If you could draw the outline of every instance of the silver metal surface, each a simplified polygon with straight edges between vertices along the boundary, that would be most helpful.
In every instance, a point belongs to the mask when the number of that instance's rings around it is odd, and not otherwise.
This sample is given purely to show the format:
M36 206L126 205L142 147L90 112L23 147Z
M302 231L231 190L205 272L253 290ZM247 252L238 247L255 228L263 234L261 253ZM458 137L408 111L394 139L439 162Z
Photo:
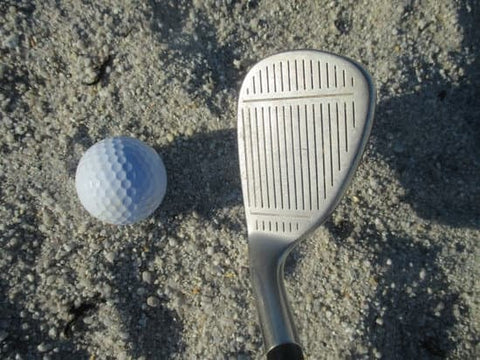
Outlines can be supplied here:
M375 99L374 87L369 75L361 66L350 60L330 53L308 50L300 50L276 54L257 63L246 75L240 91L238 107L238 141L240 169L249 240L249 256L252 279L266 350L285 343L298 343L294 324L285 294L283 282L283 269L285 258L297 241L321 224L334 209L350 181L360 159L372 126Z

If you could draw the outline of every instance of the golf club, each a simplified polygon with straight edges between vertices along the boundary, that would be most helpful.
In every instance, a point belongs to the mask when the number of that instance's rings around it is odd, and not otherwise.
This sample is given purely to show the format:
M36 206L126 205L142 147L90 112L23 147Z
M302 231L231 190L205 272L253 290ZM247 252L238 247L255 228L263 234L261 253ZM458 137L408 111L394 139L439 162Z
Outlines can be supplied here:
M356 62L341 56L314 50L297 50L276 54L259 62L247 73L240 91L238 106L238 142L240 171L247 224L250 270L268 360L291 359L303 359L303 353L299 342L284 288L283 270L286 257L299 240L323 223L334 209L348 185L359 162L371 130L375 101L375 89L369 74Z

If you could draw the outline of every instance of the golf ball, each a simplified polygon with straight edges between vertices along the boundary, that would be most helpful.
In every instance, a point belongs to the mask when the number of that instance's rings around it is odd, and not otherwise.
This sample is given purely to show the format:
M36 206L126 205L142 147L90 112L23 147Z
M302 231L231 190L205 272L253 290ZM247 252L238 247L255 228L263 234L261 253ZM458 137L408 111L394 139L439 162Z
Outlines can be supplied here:
M153 213L160 204L165 194L167 181L165 167L160 157L154 149L137 139L122 136L118 137L108 138L95 144L86 151L79 162L76 173L76 188L79 199L86 210L95 217L105 222L118 225L131 224L144 219Z

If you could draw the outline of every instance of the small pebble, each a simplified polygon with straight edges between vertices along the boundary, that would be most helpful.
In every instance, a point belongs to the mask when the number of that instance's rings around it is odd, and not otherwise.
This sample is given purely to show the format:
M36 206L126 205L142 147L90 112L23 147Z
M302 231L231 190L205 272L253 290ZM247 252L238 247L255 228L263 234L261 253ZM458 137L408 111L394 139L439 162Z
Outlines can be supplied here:
M146 293L146 289L142 287L139 287L136 292L137 294L137 295L141 296L145 294Z
M53 339L56 339L57 337L57 330L54 328L50 328L48 332L48 336Z
M151 296L147 298L147 305L149 305L151 307L158 307L160 303L159 299L158 298L154 296Z
M426 276L426 270L422 268L419 274L419 278L422 280L424 280Z
M18 34L13 34L7 38L8 39L4 40L3 45L4 47L12 49L16 48L19 46L19 42L20 38Z
M168 133L166 136L167 141L169 142L173 142L174 138L174 135L172 133Z
M115 259L115 254L112 252L107 252L109 253L105 254L105 257L108 262L113 263Z
M152 274L148 271L143 271L142 274L142 280L147 283L150 284L152 283Z
M42 353L51 350L52 346L51 344L42 343L37 346L37 350Z
M243 343L245 342L245 338L242 336L238 336L236 339L238 343Z
M2 330L1 332L0 330L0 343L4 341L8 336L9 335L6 331Z

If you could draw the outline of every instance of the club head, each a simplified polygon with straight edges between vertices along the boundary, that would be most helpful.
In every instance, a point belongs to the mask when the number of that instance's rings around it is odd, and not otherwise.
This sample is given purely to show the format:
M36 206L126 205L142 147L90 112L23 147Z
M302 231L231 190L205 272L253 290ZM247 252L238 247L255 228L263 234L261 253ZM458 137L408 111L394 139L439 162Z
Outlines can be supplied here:
M356 62L334 54L311 50L298 50L276 54L259 62L247 73L240 91L238 106L238 143L240 170L249 241L249 256L251 272L264 339L268 355L291 351L302 357L283 285L283 263L289 252L298 241L325 221L338 203L346 189L361 158L372 126L375 100L375 90L369 74Z

